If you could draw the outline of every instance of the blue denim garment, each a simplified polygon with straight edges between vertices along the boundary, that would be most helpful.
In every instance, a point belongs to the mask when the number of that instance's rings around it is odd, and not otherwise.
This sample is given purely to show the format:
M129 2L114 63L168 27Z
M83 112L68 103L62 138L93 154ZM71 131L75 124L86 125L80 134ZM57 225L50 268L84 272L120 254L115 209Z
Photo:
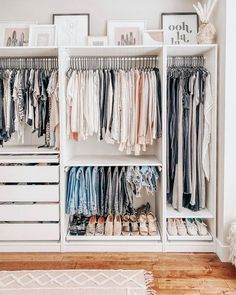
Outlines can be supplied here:
M113 172L112 181L112 207L114 211L113 213L116 214L114 215L120 214L119 207L119 191L118 193L119 185L119 170L116 166Z
M86 215L90 215L90 216L94 214L95 208L95 196L93 192L92 177L92 169L91 167L87 167L85 171L85 186L86 204L87 209L84 211L89 213L84 213Z
M77 188L76 190L78 194L79 203L78 208L78 214L82 214L87 215L89 214L87 207L86 190L85 184L85 180L84 167L79 167L77 171L76 177L77 181Z
M78 207L77 206L75 198L76 197L75 193L76 177L77 168L73 167L72 167L69 172L67 185L66 200L66 214L75 214L77 210Z
M112 184L111 167L108 167L107 173L106 176L106 188L105 203L105 207L104 212L105 210L105 215L108 215L112 213Z
M99 171L98 169L99 175L99 210L98 214L101 216L104 216L105 212L105 205L106 187L106 183L104 167L99 167Z
M94 167L92 171L92 193L94 205L94 208L92 208L93 212L93 215L97 215L99 210L99 180L98 167Z

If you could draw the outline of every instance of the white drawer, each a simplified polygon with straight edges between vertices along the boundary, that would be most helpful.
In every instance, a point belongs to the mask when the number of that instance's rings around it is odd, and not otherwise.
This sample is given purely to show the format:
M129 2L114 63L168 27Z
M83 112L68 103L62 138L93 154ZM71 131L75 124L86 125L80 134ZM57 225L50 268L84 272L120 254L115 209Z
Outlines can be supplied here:
M11 205L6 204L2 204L1 206L0 204L0 221L59 221L59 204L31 204L23 205L9 204Z
M50 183L55 183L59 182L59 166L0 166L0 182L5 183L15 183L20 182L37 183L41 183L45 182Z
M43 224L38 223L30 224L6 224L2 223L1 225L0 223L0 241L44 241L48 240L53 241L57 241L60 239L59 228L59 223Z
M0 202L54 202L59 202L59 185L0 185Z

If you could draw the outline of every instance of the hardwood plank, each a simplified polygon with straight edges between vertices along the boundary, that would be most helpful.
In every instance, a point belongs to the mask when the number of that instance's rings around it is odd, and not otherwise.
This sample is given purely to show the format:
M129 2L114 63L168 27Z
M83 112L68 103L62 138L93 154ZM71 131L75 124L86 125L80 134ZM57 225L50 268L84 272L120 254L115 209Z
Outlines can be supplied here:
M198 295L225 294L229 295L236 294L236 270L230 263L221 263L217 256L211 253L204 253L200 254L192 253L0 253L0 270L6 270L61 269L145 269L152 272L154 276L154 282L153 287L159 294Z

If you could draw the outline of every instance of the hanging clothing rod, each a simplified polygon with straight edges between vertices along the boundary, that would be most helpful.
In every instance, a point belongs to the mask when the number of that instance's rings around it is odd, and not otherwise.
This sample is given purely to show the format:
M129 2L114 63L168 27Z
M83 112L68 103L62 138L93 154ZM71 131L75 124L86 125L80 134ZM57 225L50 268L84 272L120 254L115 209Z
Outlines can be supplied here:
M204 66L206 58L203 56L170 56L172 57L168 57L168 67L172 66L176 66L195 67Z
M58 58L56 57L1 57L0 60L0 68L45 68L47 69L58 68Z
M156 56L141 56L137 57L123 56L99 57L91 56L93 57L88 56L90 57L71 57L70 60L70 67L73 69L102 69L106 68L113 69L120 69L143 68L152 68L157 67L158 62L159 58Z

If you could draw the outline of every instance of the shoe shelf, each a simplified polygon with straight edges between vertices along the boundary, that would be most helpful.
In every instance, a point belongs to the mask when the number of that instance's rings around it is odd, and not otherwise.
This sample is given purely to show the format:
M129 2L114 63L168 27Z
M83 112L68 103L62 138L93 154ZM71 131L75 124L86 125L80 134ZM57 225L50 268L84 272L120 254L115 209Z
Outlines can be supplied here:
M195 212L190 210L186 208L182 208L181 211L178 211L173 208L170 204L167 204L166 218L196 218L209 219L213 219L214 217L214 215L207 209L203 209L199 211Z
M85 236L87 235L81 236L75 236L71 235L68 233L66 237L66 240L69 241L161 241L161 237L159 234L154 236L122 236L124 235L118 236Z
M208 234L204 236L196 235L198 236L189 236L191 235L184 236L176 235L178 236L174 236L170 235L167 231L167 239L170 241L212 241L213 239L212 235L208 232Z
M71 167L74 166L146 166L162 166L161 162L160 162L156 156L150 155L145 155L137 157L135 156L122 155L112 156L98 155L100 156L92 155L84 155L82 156L78 156L71 159L65 163L65 166Z

